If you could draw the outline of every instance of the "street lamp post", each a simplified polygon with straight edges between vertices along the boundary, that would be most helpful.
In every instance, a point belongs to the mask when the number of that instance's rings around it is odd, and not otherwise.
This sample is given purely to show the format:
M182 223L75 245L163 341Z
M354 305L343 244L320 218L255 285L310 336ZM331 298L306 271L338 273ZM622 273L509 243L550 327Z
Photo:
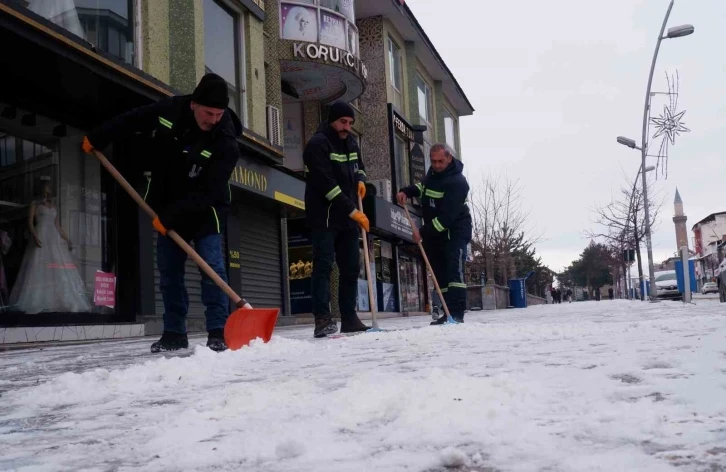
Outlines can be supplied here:
M648 138L647 134L648 126L648 117L650 106L652 81L655 67L661 43L663 39L669 39L687 36L693 33L695 29L692 25L683 25L670 28L665 36L664 35L668 20L675 0L671 0L664 19L658 38L651 65L646 92L643 116L641 144L640 149L636 146L634 141L628 138L618 137L618 142L633 149L639 149L641 152L641 168L645 168L648 149ZM647 252L649 261L649 277L651 285L654 285L654 264L652 251L651 230L647 190L646 172L641 172L643 197L644 203L644 210ZM649 292L649 298L653 301L653 286ZM644 290L646 286L644 283Z
M623 233L624 239L628 237L629 225L631 216L630 213L633 209L633 199L635 195L635 190L638 180L638 176L642 173L646 173L655 170L655 166L649 166L645 167L645 172L643 172L643 167L641 165L634 181L630 196L629 208L625 228ZM617 137L618 142L629 147L638 149L634 141L623 137ZM630 299L630 289L632 284L632 280L630 274L630 264L628 264L626 288L628 292L628 299ZM643 283L643 287L645 288L645 284L641 277L640 283Z

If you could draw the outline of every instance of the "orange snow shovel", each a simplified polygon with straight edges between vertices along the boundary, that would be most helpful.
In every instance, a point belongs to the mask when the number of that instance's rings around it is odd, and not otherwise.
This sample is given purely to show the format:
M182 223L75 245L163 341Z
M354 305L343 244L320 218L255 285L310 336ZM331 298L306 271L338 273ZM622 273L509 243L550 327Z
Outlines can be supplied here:
M198 254L186 241L173 230L167 230L167 236L174 240L187 254L226 294L238 308L228 317L224 330L225 343L232 350L237 350L259 337L266 343L270 340L280 311L278 308L270 309L254 309L231 288ZM95 149L92 151L106 169L146 213L153 219L157 218L157 214L153 210L127 181L107 159L102 153Z

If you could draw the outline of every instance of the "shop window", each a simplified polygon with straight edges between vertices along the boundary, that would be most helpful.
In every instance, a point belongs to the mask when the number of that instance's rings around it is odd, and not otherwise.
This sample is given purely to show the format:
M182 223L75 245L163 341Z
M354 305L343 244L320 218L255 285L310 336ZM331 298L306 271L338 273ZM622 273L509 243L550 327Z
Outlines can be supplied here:
M444 117L445 137L446 143L452 152L455 157L458 153L458 136L459 132L458 127L458 122L454 115L449 112L448 109L444 109Z
M424 292L424 272L422 263L419 257L417 257L402 250L399 256L399 276L401 299L402 311L411 312L424 311L424 305L425 301Z
M430 166L430 149L432 144L434 127L433 122L433 100L431 88L423 79L420 75L417 75L417 89L418 97L419 119L420 124L426 125L427 129L423 132L424 144L424 152L426 163L426 172Z
M402 65L401 50L393 40L389 36L388 41L388 58L390 73L389 79L393 104L396 109L403 113L403 103L402 92L403 88L402 73Z
M295 41L316 42L350 52L353 56L359 57L359 32L355 25L354 0L295 0L280 2L280 29L282 38Z
M204 10L205 58L205 70L219 75L227 81L229 90L230 100L229 106L244 120L242 112L243 86L240 60L244 57L241 50L242 36L240 14L229 9L220 2L213 0L204 0L203 6Z
M98 49L107 53L128 63L134 63L133 27L134 0L68 0L60 1L38 0L25 1L28 9L94 45Z
M38 117L34 126L22 126L17 119L0 118L0 205L0 325L29 323L51 313L56 322L64 322L63 314L86 314L109 315L115 312L115 274L114 253L110 250L108 238L112 233L113 218L109 217L106 188L102 184L102 171L100 163L81 152L82 132L66 126L63 138L54 136L54 129L61 124L46 117Z
M411 181L410 168L410 160L408 147L404 141L399 137L395 135L394 140L394 153L396 168L396 178L397 190L413 184Z

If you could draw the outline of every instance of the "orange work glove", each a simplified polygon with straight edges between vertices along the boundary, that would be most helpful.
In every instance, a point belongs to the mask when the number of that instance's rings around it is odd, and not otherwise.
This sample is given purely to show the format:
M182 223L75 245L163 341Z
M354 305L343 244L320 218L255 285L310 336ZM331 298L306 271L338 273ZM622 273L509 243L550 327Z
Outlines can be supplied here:
M358 182L358 195L359 195L361 199L365 198L366 192L365 182Z
M158 216L152 222L153 226L158 232L164 236L168 235L167 234L167 230L162 224Z
M369 221L365 214L358 210L354 210L350 215L351 219L352 219L358 223L360 227L362 227L366 232L370 232L370 226Z
M82 148L84 152L89 154L92 153L92 152L94 148L88 139L87 136L84 136L82 144Z

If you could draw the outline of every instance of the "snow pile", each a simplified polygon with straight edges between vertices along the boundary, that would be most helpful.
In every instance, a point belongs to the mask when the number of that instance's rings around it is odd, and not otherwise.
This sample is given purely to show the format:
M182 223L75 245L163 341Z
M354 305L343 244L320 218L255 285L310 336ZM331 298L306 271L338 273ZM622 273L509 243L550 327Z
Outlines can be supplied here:
M330 340L312 340L310 327L278 331L269 344L256 343L240 351L217 354L199 345L190 357L139 357L125 368L97 368L51 376L47 382L4 392L0 409L0 470L149 470L381 471L588 470L701 470L726 466L726 320L718 303L703 302L696 306L603 301L533 307L523 310L470 313L464 325L428 327L425 319L384 320L381 325L403 330Z

